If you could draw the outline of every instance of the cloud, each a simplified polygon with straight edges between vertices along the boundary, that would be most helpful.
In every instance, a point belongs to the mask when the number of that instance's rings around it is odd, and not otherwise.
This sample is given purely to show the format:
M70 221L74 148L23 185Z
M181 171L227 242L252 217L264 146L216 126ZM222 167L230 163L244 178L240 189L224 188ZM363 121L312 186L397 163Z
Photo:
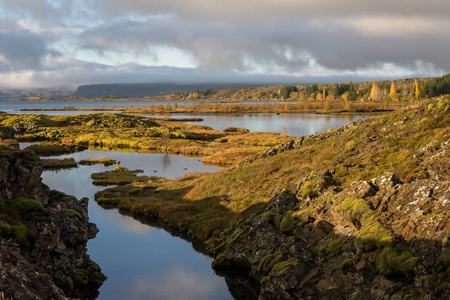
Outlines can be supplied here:
M17 30L4 32L0 31L0 72L11 71L32 70L39 70L41 67L41 60L47 54L47 49L45 44L41 37L28 31L22 30Z
M370 1L346 0L339 1L329 0L281 0L277 1L263 0L257 2L245 0L233 0L221 2L210 0L192 0L188 3L182 0L174 0L170 1L160 0L149 1L141 0L130 0L125 2L118 0L100 0L104 7L112 13L119 14L126 12L138 14L172 14L197 19L228 20L237 20L245 22L249 20L261 20L282 19L288 17L302 18L319 17L354 16L369 15L402 16L410 17L418 15L446 19L450 8L450 3L440 0L431 0L426 2L418 0L411 0L406 3L402 1L392 1L388 0Z
M109 50L118 53L133 53L137 57L141 55L158 61L158 52L154 50L160 45L183 51L201 68L220 70L233 70L243 72L253 72L257 70L267 73L300 74L308 74L308 69L321 67L325 70L354 71L380 63L396 64L400 67L414 68L417 61L428 62L450 70L450 63L442 50L450 46L450 34L429 35L423 36L419 39L415 38L418 33L414 31L409 35L399 32L389 35L381 33L389 26L374 26L379 29L366 30L376 21L368 19L359 26L354 21L308 20L287 19L277 22L265 22L257 24L250 22L244 24L224 23L205 20L192 20L167 16L143 21L125 20L125 19L95 27L81 34L76 42L81 48L104 53ZM399 26L405 21L399 20L390 22L398 22ZM429 26L436 29L437 23ZM436 45L430 50L429 44Z
M382 0L378 1L332 0L314 1L310 0L250 1L246 0L221 2L200 0L189 1L99 0L38 0L30 2L23 0L0 0L0 79L4 80L2 85L71 85L110 82L156 82L170 73L184 82L204 79L208 73L215 78L223 76L224 80L233 75L253 75L254 77L236 76L237 80L263 77L313 82L329 77L356 78L360 76L379 77L433 76L450 70L446 49L450 49L450 32L443 29L449 27L450 4L441 0L397 2Z
M32 16L42 18L46 18L50 16L54 11L53 7L48 3L44 0L35 0L31 1L25 0L0 0L0 6L5 10L7 10L20 16Z

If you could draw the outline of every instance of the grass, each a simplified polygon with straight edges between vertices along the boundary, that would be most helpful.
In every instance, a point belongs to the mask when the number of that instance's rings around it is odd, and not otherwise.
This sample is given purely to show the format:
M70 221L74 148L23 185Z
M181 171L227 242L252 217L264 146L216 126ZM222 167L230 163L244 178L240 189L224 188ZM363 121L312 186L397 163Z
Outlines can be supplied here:
M114 159L102 157L103 158L97 159L84 159L79 161L79 164L82 165L87 165L102 164L105 166L109 166L117 163L118 162Z
M150 178L146 176L137 176L136 173L125 168L121 167L116 167L122 169L115 171L108 171L97 173L92 174L91 176L94 185L99 185L103 186L108 185L123 185L135 182L147 182Z
M70 168L77 167L77 163L75 162L74 158L65 158L63 159L41 159L43 166L44 169L53 169L66 168Z
M26 149L33 151L36 155L41 156L50 156L68 154L75 152L72 148L66 145L52 144L35 144L27 147Z

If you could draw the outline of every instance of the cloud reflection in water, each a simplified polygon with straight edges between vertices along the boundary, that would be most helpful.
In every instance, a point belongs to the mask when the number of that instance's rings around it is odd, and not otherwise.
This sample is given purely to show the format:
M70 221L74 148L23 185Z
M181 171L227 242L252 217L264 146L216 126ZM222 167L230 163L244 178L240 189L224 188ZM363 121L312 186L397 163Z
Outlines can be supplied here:
M181 268L175 268L163 274L159 274L156 278L140 279L133 284L131 293L130 294L130 299L155 299L174 300L185 299L183 300L213 299L217 294L217 290L221 288L221 286L217 281L217 280L208 274L189 272Z

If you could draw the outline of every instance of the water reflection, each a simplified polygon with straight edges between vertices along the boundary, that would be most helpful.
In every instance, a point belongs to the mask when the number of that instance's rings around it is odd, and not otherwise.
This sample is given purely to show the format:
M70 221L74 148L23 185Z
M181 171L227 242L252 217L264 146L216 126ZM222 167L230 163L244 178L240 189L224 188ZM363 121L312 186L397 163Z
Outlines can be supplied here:
M216 291L219 287L217 281L211 279L210 274L205 274L193 272L189 272L183 268L175 267L174 269L168 270L161 274L155 279L139 280L134 283L130 295L130 299L146 299L177 300L182 299L186 300L207 299L216 299Z
M201 159L197 158L188 158L183 156L164 153L139 153L131 152L109 151L99 151L88 150L80 152L66 155L47 157L50 158L74 158L77 162L83 159L92 158L98 159L104 157L111 158L121 162L121 166L131 170L140 169L144 171L143 175L151 176L155 175L173 179L177 178L188 172L214 172L220 169L219 167L209 166L204 165ZM100 165L96 165L86 169L86 166L79 166L76 171L84 176L85 171L89 178L92 173L112 170L112 169L117 166L113 165L106 167Z
M93 173L111 169L115 166L105 167L101 165L94 165L62 170L58 172L48 171L43 172L43 182L51 188L76 196L77 198L88 197L90 221L96 223L100 231L95 239L88 241L88 253L101 267L108 279L99 290L100 294L98 299L118 300L123 299L175 299L174 297L181 295L178 299L233 299L223 278L216 275L211 267L212 259L196 251L190 243L172 235L168 232L157 227L144 224L129 216L120 214L117 209L102 209L94 200L94 193L105 188L92 185L92 180L89 176ZM219 168L204 166L198 158L194 159L167 154L129 153L110 151L85 151L60 157L72 157L77 161L86 158L110 157L121 161L121 165L130 169L158 170L161 175L165 173L165 177L176 178L189 171L213 171Z
M161 164L163 167L163 172L165 173L168 167L170 167L171 163L170 156L168 153L166 153L161 156Z

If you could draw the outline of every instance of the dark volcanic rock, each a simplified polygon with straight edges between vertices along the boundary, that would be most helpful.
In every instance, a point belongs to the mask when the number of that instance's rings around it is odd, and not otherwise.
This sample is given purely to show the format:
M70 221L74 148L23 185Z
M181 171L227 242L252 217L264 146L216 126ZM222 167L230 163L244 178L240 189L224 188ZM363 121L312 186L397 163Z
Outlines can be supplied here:
M10 127L0 126L0 140L11 139L13 139L15 135L15 133L14 129Z
M450 182L445 180L448 169L435 167L427 179L418 179L405 184L390 172L369 181L355 181L347 188L334 193L332 199L327 192L307 201L295 197L284 191L272 199L265 212L242 223L235 231L225 250L221 266L227 268L238 266L247 270L248 274L260 284L258 299L448 299L450 295L449 257L448 242L450 202ZM319 202L328 198L328 209L317 209ZM310 205L316 207L314 217L305 212ZM434 159L422 162L428 165L435 163ZM372 234L373 241L364 240ZM325 171L325 178L331 175Z
M3 291L5 296L14 299L66 299L66 296L85 299L95 297L98 289L105 279L98 265L90 260L86 252L87 239L93 238L98 231L95 224L89 223L87 210L88 199L84 198L79 201L74 197L55 191L50 191L48 187L42 183L41 175L42 171L42 166L37 158L27 151L10 150L10 152L0 152L0 205L1 245L0 252L1 270L0 291Z

